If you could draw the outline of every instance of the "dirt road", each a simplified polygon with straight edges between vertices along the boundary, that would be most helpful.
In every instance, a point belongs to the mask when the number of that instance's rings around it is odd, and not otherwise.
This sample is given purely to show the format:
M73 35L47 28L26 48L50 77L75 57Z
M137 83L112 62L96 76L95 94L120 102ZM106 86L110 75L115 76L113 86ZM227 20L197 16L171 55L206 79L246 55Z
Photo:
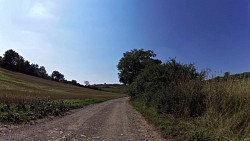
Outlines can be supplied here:
M158 133L155 132L151 126L149 126L139 113L133 109L133 107L128 104L128 98L122 98L118 99L96 104L87 106L84 108L72 111L65 116L61 117L46 118L33 125L28 124L21 126L8 127L0 126L0 140L3 141L62 141L89 141L87 140L93 141L97 140L104 141L139 141L143 140L154 141L158 141L163 140Z

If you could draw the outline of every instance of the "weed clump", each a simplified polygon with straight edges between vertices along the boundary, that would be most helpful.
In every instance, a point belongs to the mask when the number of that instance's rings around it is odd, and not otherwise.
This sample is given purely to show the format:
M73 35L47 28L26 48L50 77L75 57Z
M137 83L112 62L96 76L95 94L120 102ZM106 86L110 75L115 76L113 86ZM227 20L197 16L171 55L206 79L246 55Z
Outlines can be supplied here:
M13 99L8 99L7 95L5 98L0 99L0 122L11 123L20 123L38 119L51 115L56 116L60 116L64 114L67 111L71 109L80 108L86 105L103 102L109 100L114 99L112 98L101 98L81 99L77 99L57 100L53 100L44 98L24 99L20 99L13 101Z
M24 101L16 103L9 103L7 102L3 103L3 101L0 105L0 121L3 122L9 122L18 123L35 119L42 118L49 115L61 115L66 111L70 109L65 105L65 103L64 102L59 100L55 101L44 99L33 99L33 100L25 102Z

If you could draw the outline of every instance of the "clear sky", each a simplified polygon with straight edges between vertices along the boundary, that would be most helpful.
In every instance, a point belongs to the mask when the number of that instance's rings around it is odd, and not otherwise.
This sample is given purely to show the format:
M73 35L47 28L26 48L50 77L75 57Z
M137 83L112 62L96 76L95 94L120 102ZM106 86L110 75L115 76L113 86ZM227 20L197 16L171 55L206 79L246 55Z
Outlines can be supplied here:
M0 0L0 52L1 56L7 49L14 49L26 59L33 63L45 66L47 70L50 74L53 70L57 70L64 74L67 80L75 79L82 84L87 79L91 84L98 83L118 83L118 72L116 66L125 51L142 48L154 50L158 58L163 61L167 61L169 57L175 57L180 61L186 63L195 63L198 69L210 68L214 72L222 72L229 71L232 73L250 71L250 0Z

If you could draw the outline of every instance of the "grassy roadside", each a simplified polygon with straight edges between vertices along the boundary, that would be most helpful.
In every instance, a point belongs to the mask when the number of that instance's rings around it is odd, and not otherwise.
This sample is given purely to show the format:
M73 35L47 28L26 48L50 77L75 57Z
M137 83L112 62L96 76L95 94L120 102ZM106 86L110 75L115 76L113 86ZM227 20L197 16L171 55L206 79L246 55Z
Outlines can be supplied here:
M0 122L5 123L21 123L45 117L50 115L57 116L62 115L67 111L71 110L72 109L80 108L87 105L102 102L113 99L115 98L92 98L90 99L86 99L66 100L51 100L39 99L35 99L29 102L25 101L17 103L0 103Z
M200 120L190 119L189 120L185 119L186 120L182 119L181 118L177 119L169 115L157 113L157 112L154 108L150 107L146 107L143 103L140 102L130 101L130 104L145 117L147 121L154 125L156 128L160 130L163 136L163 137L172 139L175 141L186 141L190 140L203 141L220 141L229 140L220 135L215 133L213 130L206 126L202 126L205 124L199 123Z

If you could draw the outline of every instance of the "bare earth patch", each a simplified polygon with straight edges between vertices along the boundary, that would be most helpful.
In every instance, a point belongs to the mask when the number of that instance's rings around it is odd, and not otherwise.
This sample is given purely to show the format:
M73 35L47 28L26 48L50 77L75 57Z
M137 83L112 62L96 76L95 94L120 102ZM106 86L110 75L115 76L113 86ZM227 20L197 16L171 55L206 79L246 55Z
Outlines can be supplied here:
M34 141L32 140L41 141L65 141L89 141L87 140L93 141L97 140L104 141L140 141L144 140L153 141L161 141L165 140L154 130L154 128L147 124L145 120L133 107L128 104L128 98L121 98L119 99L113 100L97 104L86 106L85 108L74 110L69 113L65 116L61 117L52 117L41 120L39 120L35 123L16 126L12 125L7 127L3 125L0 126L0 137L1 141Z

